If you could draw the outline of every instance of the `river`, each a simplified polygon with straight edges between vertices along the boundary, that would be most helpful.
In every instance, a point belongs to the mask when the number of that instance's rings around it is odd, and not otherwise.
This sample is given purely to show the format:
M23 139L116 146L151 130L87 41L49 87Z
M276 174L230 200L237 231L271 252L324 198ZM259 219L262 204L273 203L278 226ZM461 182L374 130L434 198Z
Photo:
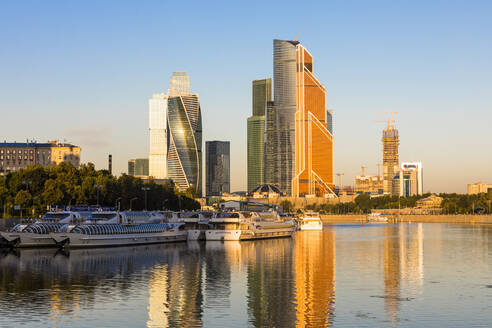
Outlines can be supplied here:
M0 251L0 327L329 327L492 327L492 226L412 223L359 225L347 224L325 225L324 231L297 232L294 238L240 242L192 242L176 244L64 251L53 249L29 249L13 251Z

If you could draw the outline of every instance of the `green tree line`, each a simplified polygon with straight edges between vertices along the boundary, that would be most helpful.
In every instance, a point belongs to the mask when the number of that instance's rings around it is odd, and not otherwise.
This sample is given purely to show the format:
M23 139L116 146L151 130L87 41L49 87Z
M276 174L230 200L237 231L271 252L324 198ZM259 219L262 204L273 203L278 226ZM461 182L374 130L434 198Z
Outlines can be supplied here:
M415 208L418 200L428 197L432 194L417 195L409 197L387 196L375 197L371 198L368 194L360 194L351 202L330 204L328 203L307 205L304 210L311 210L325 214L351 214L370 213L372 209L389 209L408 208ZM437 195L443 198L441 205L442 214L490 214L492 209L492 192L487 194L485 193L473 195L457 194L455 193L451 194L443 193ZM280 204L286 212L294 212L294 207L289 201L285 200Z
M200 209L200 204L194 200L191 192L180 193L174 187L173 183L162 185L157 184L152 181L145 182L140 179L123 174L119 177L112 176L107 170L96 170L92 163L86 164L76 168L69 163L64 162L56 166L45 167L39 166L32 166L9 174L0 178L0 209L3 217L22 216L38 216L44 214L49 205L96 205L116 207L120 206L121 210L143 210L145 206L145 193L147 193L147 210L158 210L167 209L176 211L181 209L188 210ZM15 210L15 205L21 206L21 210Z

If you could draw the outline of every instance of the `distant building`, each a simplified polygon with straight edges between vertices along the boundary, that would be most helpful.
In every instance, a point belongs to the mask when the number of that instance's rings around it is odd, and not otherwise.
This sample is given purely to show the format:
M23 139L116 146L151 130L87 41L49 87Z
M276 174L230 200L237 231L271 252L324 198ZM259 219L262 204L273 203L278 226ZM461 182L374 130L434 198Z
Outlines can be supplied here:
M195 189L200 197L202 193L202 125L200 104L199 99L197 94L190 94L189 79L185 72L175 72L171 80L171 87L169 91L167 114L167 123L169 138L169 147L167 157L167 162L168 178L172 180L177 186L179 190L183 191L191 187Z
M356 193L379 194L383 194L383 181L382 177L378 176L364 175L366 176L357 176L355 180L355 191Z
M398 195L402 197L406 197L423 194L423 178L422 163L418 162L402 162L399 171L395 175L393 183L394 188L393 193L394 195Z
M156 179L162 179L167 178L167 132L167 126L166 128L167 121L166 117L167 109L167 97L162 93L156 93L149 101L149 157L148 162L149 166L149 170L148 174Z
M80 167L81 147L68 143L60 143L58 140L45 143L29 142L21 143L13 142L9 143L5 142L0 144L0 175L4 175L33 165L39 165L44 166L57 165L63 162L68 162L76 167Z
M393 181L398 170L399 160L399 154L398 150L399 146L399 137L398 130L395 129L394 125L394 121L388 121L388 126L383 132L382 142L383 144L383 188L384 194L389 194L396 195L398 194L397 190L398 190L397 186L393 187L394 184Z
M415 203L417 208L428 209L440 208L443 198L435 195L430 195L430 196L419 200Z
M467 194L471 195L472 194L487 193L490 191L492 191L492 184L483 184L482 182L478 182L476 183L467 185Z
M230 193L230 141L206 141L206 196L220 196L226 193Z
M251 194L253 198L277 198L283 195L283 194L277 186L269 184L264 184L257 187L251 191Z
M140 177L148 177L149 175L149 159L139 158L141 159L130 159L128 162L128 174L129 176Z
M247 119L247 161L248 191L250 191L254 188L263 183L264 173L264 146L265 116L267 104L272 100L272 78L257 80L252 81L252 116Z

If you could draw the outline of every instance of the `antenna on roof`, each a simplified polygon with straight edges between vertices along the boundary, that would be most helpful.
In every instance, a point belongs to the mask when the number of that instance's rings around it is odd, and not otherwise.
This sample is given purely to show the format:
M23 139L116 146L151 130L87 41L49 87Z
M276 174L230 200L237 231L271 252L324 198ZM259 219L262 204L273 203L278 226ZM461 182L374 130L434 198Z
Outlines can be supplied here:
M301 30L298 30L298 31L295 36L294 39L294 41L298 41L298 37L301 32Z

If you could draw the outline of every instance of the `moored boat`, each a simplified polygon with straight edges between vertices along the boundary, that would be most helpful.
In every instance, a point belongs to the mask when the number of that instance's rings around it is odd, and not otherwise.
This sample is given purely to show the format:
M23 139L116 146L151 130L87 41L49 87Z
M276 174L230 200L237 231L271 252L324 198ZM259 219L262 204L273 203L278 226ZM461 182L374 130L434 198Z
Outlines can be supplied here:
M187 232L183 230L182 224L177 224L163 223L165 217L155 212L94 212L84 223L73 225L66 225L55 232L50 233L51 238L55 241L57 245L69 248L110 246L118 246L186 241L187 237Z
M34 223L28 224L21 223L16 225L8 232L0 232L0 234L11 247L51 247L56 246L56 243L50 235L50 233L58 231L62 227L68 224L74 224L83 220L90 213L63 211L58 211L56 212L48 212L40 219Z
M366 217L366 221L369 222L387 222L390 220L385 216L381 215L381 213L371 213Z
M318 213L310 212L306 212L306 213L302 215L299 219L299 229L302 230L314 230L318 231L323 230L323 224L319 214Z
M109 223L111 224L80 224L75 226L69 230L50 234L58 245L68 248L97 247L138 245L143 244L162 243L183 241L187 241L187 232L172 224L158 223L130 224Z
M221 212L209 221L211 229L206 231L206 240L214 241L248 240L269 238L290 237L294 231L295 227L293 221L283 221L279 219L278 215L274 215L262 213L258 214L253 212Z

